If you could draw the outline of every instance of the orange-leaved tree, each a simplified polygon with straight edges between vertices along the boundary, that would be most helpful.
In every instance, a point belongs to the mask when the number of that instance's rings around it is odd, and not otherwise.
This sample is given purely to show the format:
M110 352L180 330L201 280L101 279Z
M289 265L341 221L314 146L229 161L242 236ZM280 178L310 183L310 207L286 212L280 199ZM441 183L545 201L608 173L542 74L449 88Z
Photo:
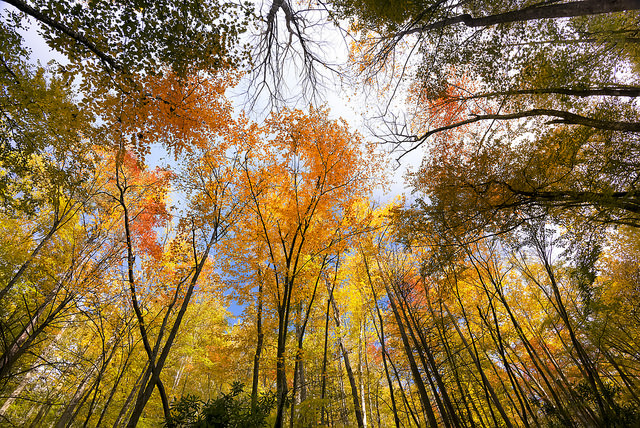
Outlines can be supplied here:
M251 139L247 132L243 187L248 199L246 221L239 225L246 231L246 235L258 240L266 250L265 268L273 272L271 284L265 284L265 297L272 298L277 311L278 327L276 379L277 391L277 413L275 427L282 427L287 387L285 358L287 337L291 310L303 276L307 276L309 269L316 269L324 255L337 250L347 242L349 237L361 229L353 214L354 203L369 194L376 183L375 171L379 166L379 160L371 146L364 143L359 135L350 132L344 122L330 120L325 109L311 107L308 113L297 110L286 110L272 115Z

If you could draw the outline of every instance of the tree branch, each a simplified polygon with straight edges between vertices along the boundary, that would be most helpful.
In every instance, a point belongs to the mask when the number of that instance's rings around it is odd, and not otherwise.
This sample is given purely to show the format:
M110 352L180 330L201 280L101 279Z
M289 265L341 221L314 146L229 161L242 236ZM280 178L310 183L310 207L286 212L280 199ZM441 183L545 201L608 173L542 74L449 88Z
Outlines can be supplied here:
M62 33L75 40L94 54L111 68L118 71L122 70L122 66L118 63L116 59L101 50L92 42L83 35L76 31L59 22L55 21L21 0L0 0L11 5L42 23Z
M405 34L435 30L441 29L456 24L463 24L468 27L476 28L508 23L544 19L568 18L581 16L602 14L640 9L640 0L585 0L565 3L544 4L540 6L536 5L513 11L482 17L475 18L468 14L459 15L454 17L443 19L431 24L409 30Z

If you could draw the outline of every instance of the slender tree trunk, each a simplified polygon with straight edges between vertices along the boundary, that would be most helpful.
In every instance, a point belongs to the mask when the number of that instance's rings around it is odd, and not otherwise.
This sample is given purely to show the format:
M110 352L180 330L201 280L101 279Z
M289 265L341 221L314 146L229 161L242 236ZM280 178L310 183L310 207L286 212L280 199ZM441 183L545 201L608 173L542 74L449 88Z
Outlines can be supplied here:
M145 351L149 362L149 366L152 374L152 381L157 387L161 400L165 419L170 428L172 426L170 408L168 398L163 384L160 378L160 370L156 365L156 355L153 351L148 337L146 324L138 300L134 275L135 258L133 252L133 248L128 207L125 198L125 193L127 188L120 185L119 172L117 175L117 182L120 193L119 201L124 214L124 222L126 241L128 282L131 301L136 317Z
M512 428L511 422L493 388L487 378L477 356L477 352L472 351L470 346L456 322L454 320L453 324L464 346L467 350L475 365L478 372L482 379L483 387L485 388L493 403L497 409L507 427ZM448 314L453 318L446 304L444 306ZM475 344L472 348L475 349Z
M417 366L413 353L413 347L410 345L407 334L405 330L404 325L391 288L389 284L390 279L383 279L388 298L393 311L405 351L416 386L418 389L420 398L424 412L426 413L428 425L434 428L438 426L421 374ZM383 270L379 263L380 272Z
M627 388L628 392L636 403L640 406L640 400L634 380L629 374L624 371L620 365L616 362L614 358L611 354L608 349L601 349L601 351L605 357L605 358L614 368L620 377Z
M195 245L195 230L192 230L192 247L195 266L192 272L190 281L175 319L156 363L157 373L160 373L165 363L178 332L202 270L207 260L212 247L219 240L218 229L215 227L199 260L198 258ZM147 384L143 383L138 395L135 406L130 419L127 425L128 428L134 428L138 421L146 404L150 398L159 378L153 377L153 368L149 364L148 369L151 376L150 380ZM170 313L167 311L162 327L159 332L159 337L152 355L157 355L157 351L160 347L160 339L165 331L166 322ZM174 304L178 296L179 287L177 287L172 304ZM166 423L171 423L169 419Z
M527 353L537 372L541 377L547 388L546 389L553 400L556 407L563 417L565 424L573 424L570 415L552 383L550 379L554 380L556 385L561 387L567 396L567 393L548 366L544 363L533 347L525 333L502 292L502 289L496 288L499 299L506 311L519 339L523 344Z
M424 371L424 376L429 384L433 393L434 399L439 412L442 418L442 422L446 428L450 428L450 426L446 411L441 400L439 392L433 382L431 375L432 369L426 362L424 354L425 350L421 345L417 339L412 326L412 322L407 314L411 310L407 306L405 310L406 300L402 301L404 296L397 289L393 289L397 297L396 304L403 319L404 327L414 346L412 347L416 352L419 358ZM416 327L417 330L420 327Z
M406 413L410 415L413 421L417 427L422 426L417 415L416 416L417 411L414 411L415 407L410 404L407 398L407 395L402 384L402 379L395 365L389 355L387 355L388 360L393 370L393 372L397 380L401 396L403 400L403 403L405 407Z
M454 356L444 333L438 328L436 322L436 328L440 339L445 351L447 360L455 381L457 389L469 422L472 428L476 426L473 416L466 397L467 393L462 386L460 379L459 367ZM435 311L429 305L430 312L434 318ZM459 408L459 406L456 402L456 407ZM462 410L458 413L462 414Z
M149 373L148 368L149 363L147 361L144 367L139 376L134 384L130 393L127 397L114 423L113 428L117 428L120 427L120 421L125 417L134 398L135 398L138 391L145 386L148 380Z
M258 287L256 324L257 332L256 350L254 356L254 360L252 380L251 399L251 406L252 412L255 412L257 403L260 359L262 351L264 336L262 325L263 295L263 282L262 273L259 267L258 272L258 280L259 282Z
M14 389L9 397L5 401L0 409L0 420L4 420L7 411L13 403L20 395L27 385L29 385L32 380L28 374L22 378L22 380L18 386Z
M94 407L103 377L118 347L118 343L120 342L121 337L119 334L115 339L115 343L111 347L108 356L105 361L103 354L102 358L100 370L92 387L87 393L83 401L87 399L92 390L93 392L93 397L88 409L83 428L87 427L94 412ZM81 402L68 425L70 425L75 420L83 404Z
M390 397L392 413L393 413L395 427L400 428L400 421L394 393L393 383L389 371L387 361L387 354L384 331L384 323L378 303L378 297L374 286L367 259L362 248L361 250L362 258L364 262L368 280L374 299L374 303L377 316L380 327L378 329L375 322L375 317L373 320L373 324L377 334L382 350L383 367L387 381Z
M275 428L282 428L284 421L284 408L288 389L286 377L286 370L285 359L287 332L289 323L290 284L287 278L285 281L286 285L284 289L284 300L278 311L278 317L279 319L276 360L276 390L277 410L275 424Z
M50 240L59 228L61 227L62 221L56 213L56 215L52 224L47 233L32 252L31 254L9 281L0 291L0 301L2 300L18 281L33 262L39 253Z
M99 418L95 426L96 428L100 427L115 394L122 379L127 371L128 365L130 358L133 353L135 346L130 348L129 352L128 352L120 370L112 387L105 403L102 410Z
M313 292L304 315L304 319L302 319L302 303L298 302L297 309L298 313L296 327L296 336L297 342L296 357L294 365L294 371L293 388L294 394L298 391L299 402L302 403L306 398L306 383L304 371L303 344L307 325L309 320L315 299L320 279L327 260L326 254L323 258L322 263L315 281ZM295 412L295 397L293 398L291 409L290 427L293 428ZM299 384L299 390L297 389Z
M51 293L41 305L20 334L6 351L0 358L0 380L8 376L13 366L18 360L29 348L35 339L55 320L57 315L71 302L73 296L69 295L65 296L55 307L49 308L49 312L44 316L48 306L55 298L62 288L58 288L57 290Z
M441 396L442 402L439 407L445 426L449 427L449 419L454 427L458 427L460 423L450 398L447 387L445 385L439 372L438 367L428 342L425 337L421 327L412 311L406 298L402 295L402 300L399 304L407 323L407 327L419 353L424 366L427 373L431 372L437 384L437 388L432 385L432 389L435 397ZM415 337L414 330L417 334L419 341ZM423 352L426 357L426 362L424 361ZM428 298L428 295L426 288L425 292ZM416 328L411 328L412 324Z
M596 403L599 409L602 423L607 423L613 404L610 397L606 394L606 390L591 360L578 339L569 317L560 292L547 252L546 244L536 235L533 240L550 282L555 300L557 310L567 329L572 344L577 353L582 367L582 371L592 389Z
M52 406L52 405L51 401L47 401L43 403L42 403L39 408L35 418L34 419L30 425L30 428L40 428L41 426L41 422L46 416L49 412Z
M292 388L292 395L290 405L290 412L289 427L293 428L294 424L296 405L302 401L299 387L299 383L301 380L302 357L302 324L301 326L302 308L300 302L298 302L295 309L296 313L295 327L296 343L296 350L294 364Z
M516 378L510 363L507 358L506 351L504 346L497 316L493 302L489 299L489 307L492 313L493 325L483 316L482 311L478 308L479 314L490 333L508 377L511 387L515 394L518 402L518 406L513 403L516 408L520 408L519 416L525 427L529 428L528 415L531 415L535 422L537 419L529 406L528 400L524 396L520 385Z
M333 299L333 293L336 285L339 260L339 258L335 265L334 278L329 288L328 282L327 284L328 294L325 315L324 341L323 348L323 357L321 377L321 425L324 425L327 421L325 418L326 415L325 406L327 375L328 339L329 319L330 317L331 303Z
M327 303L325 315L324 343L323 346L323 355L321 377L321 425L325 425L327 421L326 416L326 410L325 401L326 395L327 373L328 342L328 330L329 318L331 295L333 288L332 288L327 299Z
M343 359L337 357L338 371L338 377L340 388L340 408L339 419L344 426L348 423L348 413L346 399L347 395L345 391L344 376L342 367Z
M7 411L11 406L15 400L19 397L24 388L29 384L32 379L30 373L27 373L23 378L20 384L14 390L4 403L0 409L0 420L2 420ZM56 335L54 339L50 342L42 352L42 356L43 355L48 357L54 344L57 344L67 328L66 324ZM76 317L73 315L72 319Z
M509 393L508 395L515 408L520 408L518 415L526 428L530 427L527 415L531 415L537 425L537 419L530 407L527 399L524 395L520 386L514 374L510 363L507 358L497 313L494 302L495 295L490 292L482 271L480 270L479 261L472 253L468 253L472 262L483 290L488 300L488 305L492 315L493 325L487 320L480 307L477 308L480 318L482 319L488 330L499 354L508 377L509 381L518 401L519 406L516 405ZM501 288L500 279L495 277L498 273L491 270L489 266L489 262L485 262L482 266L489 280L495 289Z
M354 403L355 417L359 428L364 428L364 419L360 403L359 393L355 378L349 359L348 353L344 345L341 335L338 335L338 344L343 356L345 367L350 385L352 398ZM341 321L339 311L334 299L332 297L331 302L334 314L334 319L337 329L341 330ZM328 283L327 285L327 290L329 291Z
M94 374L95 370L92 366L92 369L84 376L75 393L65 408L65 409L55 425L55 428L63 428L67 427L69 423L71 423L73 414L76 407L80 402L83 397L86 390L88 386L89 382Z

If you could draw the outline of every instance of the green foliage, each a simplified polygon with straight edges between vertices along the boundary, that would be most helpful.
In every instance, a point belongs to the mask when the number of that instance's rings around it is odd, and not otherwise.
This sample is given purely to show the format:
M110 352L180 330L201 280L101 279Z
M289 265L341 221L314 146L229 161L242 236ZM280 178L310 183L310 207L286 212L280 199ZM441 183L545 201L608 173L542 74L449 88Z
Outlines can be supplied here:
M46 200L52 202L61 190L74 188L87 179L92 155L87 148L92 129L93 114L79 107L74 100L73 90L65 78L48 72L44 67L29 65L27 50L22 47L20 36L5 24L0 26L0 52L2 59L0 66L0 203L4 212L11 214L20 211L32 213Z
M112 67L116 64L130 74L154 74L168 66L181 77L199 69L210 71L238 63L244 54L239 47L239 35L245 31L252 14L252 4L248 2L186 1L159 2L146 0L119 2L96 0L86 3L71 1L36 0L32 2L33 7L44 17L84 37L98 50L113 60L114 64L98 64ZM50 47L67 55L73 64L87 66L86 59L95 58L95 54L87 44L81 43L46 24L43 29L43 34Z
M249 428L266 426L266 418L275 406L275 395L271 392L261 395L258 400L255 408L251 410L250 398L247 394L243 394L244 385L239 382L232 382L231 391L227 394L223 393L219 398L203 402L193 395L184 396L172 404L171 409L174 426L178 428Z
M350 18L354 21L357 16L360 25L366 25L373 29L378 25L382 25L392 27L399 25L418 16L424 10L433 4L433 0L366 0L362 1L340 0L335 0L332 2L342 16Z

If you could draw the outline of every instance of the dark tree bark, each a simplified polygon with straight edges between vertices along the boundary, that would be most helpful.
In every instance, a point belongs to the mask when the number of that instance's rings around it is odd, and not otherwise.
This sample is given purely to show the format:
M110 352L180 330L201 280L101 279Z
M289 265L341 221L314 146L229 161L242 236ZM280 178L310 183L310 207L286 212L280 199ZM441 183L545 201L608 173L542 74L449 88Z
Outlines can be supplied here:
M473 17L468 14L461 15L441 20L437 22L413 29L409 33L437 30L456 24L463 24L468 27L475 28L515 22L523 22L532 20L566 18L609 13L640 9L640 0L586 0L561 3L544 3L531 6L522 9L484 17Z
M373 295L376 312L380 328L376 327L375 320L373 323L381 345L382 351L383 366L389 390L392 411L396 428L400 428L400 421L394 393L393 383L389 371L387 361L387 354L384 331L384 324L381 312L378 303L378 297L373 282L366 256L363 251L361 251L362 259L365 265L368 281Z
M152 348L147 333L147 327L138 300L136 288L136 282L134 274L135 259L133 251L133 245L130 226L129 208L125 199L125 195L128 189L127 183L122 183L122 179L120 171L120 167L118 164L116 174L116 182L119 192L119 196L118 201L123 211L123 218L126 242L127 260L127 278L130 294L131 302L135 313L143 344L148 359L149 365L152 375L152 381L157 387L162 403L165 419L168 425L172 427L170 408L168 398L163 384L160 378L160 374L161 368L158 368L155 360L157 355Z
M489 402L493 403L498 411L506 426L512 428L513 426L511 423L510 419L500 401L491 384L488 380L478 358L477 351L475 347L475 343L473 341L471 347L457 324L454 320L453 324L464 346L467 350L476 368L478 373L481 377L483 386L490 398ZM453 318L447 306L445 304L444 306L449 316Z
M306 309L302 323L296 326L296 333L297 345L296 356L294 366L294 375L292 387L294 395L298 387L299 382L300 384L300 402L303 402L306 398L304 373L303 354L303 344L306 327L308 323L315 298L319 282L325 266L327 258L327 256L325 255L316 279L313 292ZM291 404L291 409L289 425L292 428L294 424L295 406L295 398ZM300 312L298 319L303 315ZM303 307L299 306L301 312L302 308Z
M20 357L26 352L35 340L41 334L56 320L58 316L68 306L75 296L74 294L66 293L56 306L49 307L49 303L54 303L54 300L61 291L61 286L58 289L53 291L39 307L22 331L0 358L0 379L3 379L10 375L11 370Z
M526 95L545 95L549 94L562 95L567 95L581 97L604 96L636 98L640 96L640 87L628 86L613 86L611 87L573 88L562 87L548 88L537 88L501 91L482 93L467 96L453 97L449 99L445 99L445 103L449 101L454 102L464 101L476 99L498 97L503 96Z
M552 109L532 109L524 111L507 114L495 114L473 115L471 118L433 129L420 136L407 137L407 141L411 141L414 145L400 156L400 158L415 150L419 147L431 136L441 132L457 128L477 122L489 120L513 120L534 117L540 117L544 116L557 118L546 123L550 124L579 125L603 130L640 133L640 123L636 122L630 122L612 121L596 119L564 111Z
M389 283L393 278L384 279L383 275L384 286L397 323L398 328L414 380L418 389L420 398L423 408L423 410L426 414L428 425L434 428L438 426L427 391L413 354L413 348L410 344L398 307L396 303L392 288ZM382 268L379 263L379 269L384 272Z
M251 407L252 411L255 411L257 402L258 394L259 369L260 363L260 359L262 351L264 338L264 333L262 327L263 292L263 280L261 268L258 268L258 280L259 282L258 287L256 324L257 332L256 350L254 356L254 362L252 379L251 400Z
M326 407L324 401L326 397L327 373L328 345L328 329L330 314L331 302L333 290L335 283L335 281L328 295L325 316L324 343L323 348L323 356L321 376L321 421L321 425L324 425L328 422L326 416Z
M338 339L339 347L343 356L345 367L350 385L352 398L354 403L355 416L359 428L364 428L364 423L362 410L360 406L359 392L350 362L347 349L345 347L341 336L339 334ZM341 329L341 320L339 311L331 292L331 303L334 315L334 320L338 329ZM327 285L327 290L330 290L328 283Z

